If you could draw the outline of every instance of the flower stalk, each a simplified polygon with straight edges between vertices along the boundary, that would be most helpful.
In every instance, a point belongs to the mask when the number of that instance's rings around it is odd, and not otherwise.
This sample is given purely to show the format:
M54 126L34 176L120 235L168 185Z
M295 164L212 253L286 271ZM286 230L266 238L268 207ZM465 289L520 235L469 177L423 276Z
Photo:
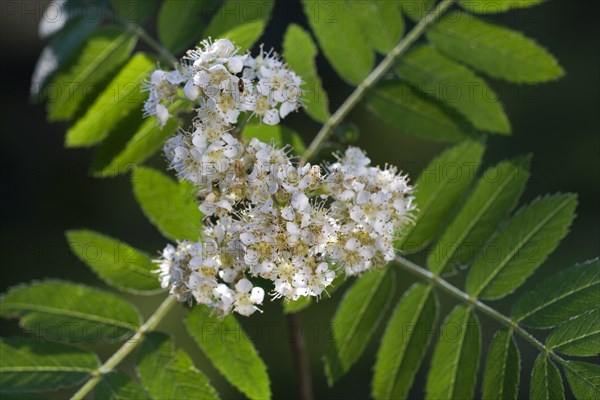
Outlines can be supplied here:
M436 287L453 297L499 322L506 326L510 330L512 330L543 353L547 355L562 365L566 365L568 362L559 356L527 331L515 321L475 298L462 291L437 275L403 257L398 255L394 261L405 270L426 281L431 285Z

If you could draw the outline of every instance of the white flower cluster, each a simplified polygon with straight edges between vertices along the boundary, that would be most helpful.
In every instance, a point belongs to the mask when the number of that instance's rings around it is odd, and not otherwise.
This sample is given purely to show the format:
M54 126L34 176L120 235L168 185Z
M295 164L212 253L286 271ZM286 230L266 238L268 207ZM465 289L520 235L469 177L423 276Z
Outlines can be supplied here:
M236 123L241 112L248 112L261 118L264 123L274 125L299 106L302 80L281 61L275 53L261 51L257 57L253 57L249 54L239 55L236 47L227 38L214 41L204 40L198 48L188 51L180 67L171 71L155 70L144 90L149 91L149 96L144 106L145 116L156 116L163 126L170 116L168 106L183 94L184 97L198 105L198 117L195 124L196 129L204 132L208 138L218 139L222 133L232 129L232 125Z
M234 312L247 316L258 310L264 299L265 291L262 286L269 286L272 297L296 300L305 296L320 297L340 274L357 275L377 265L384 265L394 258L393 239L404 225L410 222L414 207L412 193L406 177L391 168L371 167L370 161L359 148L350 148L334 163L325 167L294 163L287 150L254 139L247 141L231 130L240 112L251 110L262 117L264 123L276 123L298 104L300 79L273 55L261 52L260 57L239 56L230 41L220 40L188 53L189 64L179 76L187 75L183 90L188 99L199 99L198 117L192 133L180 133L166 142L164 149L168 162L181 178L196 186L200 210L204 213L206 222L199 242L183 241L174 246L168 244L158 262L161 285L180 301L195 301L209 306L223 314ZM146 107L161 119L160 105L170 97L173 71L158 78L156 71L152 76L152 87ZM245 90L230 98L226 90L209 93L207 82L222 88L243 82Z

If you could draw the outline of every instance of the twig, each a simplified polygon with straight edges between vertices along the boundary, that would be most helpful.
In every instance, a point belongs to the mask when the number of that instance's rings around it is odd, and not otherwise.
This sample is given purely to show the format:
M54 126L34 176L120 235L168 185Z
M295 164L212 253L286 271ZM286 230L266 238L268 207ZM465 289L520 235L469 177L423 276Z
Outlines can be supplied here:
M401 256L396 256L395 261L404 269L425 280L457 299L500 322L508 328L515 332L542 352L546 354L562 365L567 365L567 361L559 356L528 332L515 321L457 288L439 276Z
M303 159L307 161L311 160L317 153L321 147L331 135L334 127L338 125L361 99L369 88L374 86L396 62L400 55L406 52L410 46L424 33L428 26L434 22L453 4L454 0L445 0L440 3L417 24L386 56L378 65L356 88L353 92L336 111L324 124L303 155Z
M288 313L286 317L288 324L290 342L295 365L295 369L298 381L299 397L300 400L313 400L312 379L310 369L310 364L305 343L300 319L297 313Z
M174 297L169 295L160 305L152 315L139 329L132 338L126 342L104 363L95 371L92 374L92 378L87 381L71 398L71 400L81 400L99 383L103 375L110 372L134 350L137 346L141 344L145 334L149 331L153 330L166 315L169 311L177 302Z

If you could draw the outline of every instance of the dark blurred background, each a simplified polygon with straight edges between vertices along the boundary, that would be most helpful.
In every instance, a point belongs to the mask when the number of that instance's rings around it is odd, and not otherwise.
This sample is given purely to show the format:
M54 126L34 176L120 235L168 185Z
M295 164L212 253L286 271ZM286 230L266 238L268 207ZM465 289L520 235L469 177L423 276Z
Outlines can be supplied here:
M86 227L117 237L155 255L166 242L144 217L134 200L127 175L109 179L94 179L87 174L94 150L62 148L66 124L47 124L44 105L29 103L30 76L44 43L37 35L37 25L47 1L3 1L1 19L1 66L2 88L0 95L2 154L2 217L1 240L2 290L21 282L52 277L105 286L68 251L63 232L68 229ZM536 282L557 270L599 255L598 205L599 201L599 28L598 1L554 0L533 8L488 17L536 39L556 56L567 73L561 81L535 86L517 86L493 82L512 122L513 134L509 137L490 136L484 161L487 165L525 153L533 153L532 178L523 199L528 202L542 193L575 192L579 194L578 216L569 235L550 258L517 294L527 291ZM321 359L325 343L327 323L341 295L301 312L312 362L315 390L318 398L367 398L377 342L371 343L358 365L331 389L326 386ZM347 118L360 126L359 143L377 164L389 163L398 165L415 176L444 146L401 134L380 122L361 105ZM269 367L275 398L286 398L295 390L291 359L281 307L277 302L265 305L265 313L243 321ZM177 334L177 343L190 351L198 367L207 373L225 398L241 397L217 373L195 347L184 331L181 319L184 314L183 306L169 316L160 328ZM277 1L273 18L262 40L267 47L281 48L281 39L287 24L292 21L307 26L298 0ZM333 111L352 90L336 76L321 58L318 65ZM520 398L527 397L529 377L535 354L529 344L523 343ZM296 128L308 142L320 127L299 114L286 119L285 123ZM161 296L139 298L129 297L147 317L161 300ZM410 398L421 398L426 370L422 366ZM398 270L398 295L414 281L412 276ZM16 322L2 320L2 336L17 333ZM484 341L489 341L495 330L493 322L483 318ZM105 356L115 349L113 345L99 345L98 350ZM456 303L442 296L443 313ZM496 304L499 309L507 311L512 297ZM150 163L164 169L162 157L155 157ZM8 12L8 4L19 4L20 12ZM63 398L69 392L56 392L52 397ZM131 368L130 360L124 367Z

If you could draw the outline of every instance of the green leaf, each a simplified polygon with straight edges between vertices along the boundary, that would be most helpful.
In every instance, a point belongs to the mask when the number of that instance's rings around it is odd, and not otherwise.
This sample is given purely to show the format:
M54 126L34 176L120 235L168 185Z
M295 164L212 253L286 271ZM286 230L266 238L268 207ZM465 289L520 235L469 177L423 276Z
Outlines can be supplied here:
M96 18L78 18L58 33L42 51L36 63L32 77L30 95L33 100L38 100L46 97L56 95L60 93L61 88L48 85L55 74L68 63L98 24L100 20Z
M592 310L600 308L600 259L594 259L567 269L544 280L532 291L525 293L514 305L511 312L511 317L519 323L536 328L549 328Z
M106 138L117 123L132 113L140 115L143 102L147 95L141 91L142 83L150 74L155 67L154 60L142 53L137 53L121 70L100 95L84 116L75 123L67 132L66 141L66 147L78 147L94 145Z
M136 400L149 399L149 397L139 385L131 378L127 375L120 372L110 372L110 373L102 375L102 378L95 389L94 395L96 399L109 400Z
M134 194L145 215L158 229L164 236L175 241L185 239L196 240L200 237L202 216L195 199L194 188L185 182L176 182L159 171L144 166L135 171L132 178Z
M564 400L564 389L562 381L562 378L558 369L545 354L540 354L537 358L534 365L531 376L530 391L530 400Z
M179 349L176 349L173 341L168 335L158 332L150 332L144 339L137 354L136 368L142 384L154 399L179 399L202 400L218 399L219 397L216 391L211 385L207 377L195 367L189 355Z
M111 0L111 3L116 12L120 22L136 24L137 25L143 25L153 12L156 5L156 0Z
M303 106L309 116L319 122L324 122L330 115L328 108L328 97L322 86L321 80L319 78L315 61L318 51L309 34L296 24L291 24L285 34L283 45L284 52L283 57L287 63L303 80L302 91L302 100Z
M422 173L416 183L415 197L416 204L419 210L414 224L409 227L400 244L403 252L413 252L421 250L430 242L443 225L458 200L470 184L475 175L480 163L484 148L482 144L472 141L467 141L446 151L432 161Z
M216 0L201 1L195 0L164 0L159 11L157 19L157 31L159 40L164 44L166 48L176 54L182 53L189 48L200 39L201 34L204 23L203 15L211 11L215 7ZM214 39L218 39L217 35Z
M250 124L252 125L246 125L243 131L242 136L247 139L256 138L261 141L269 144L273 142L277 146L283 147L287 145L291 146L294 154L299 155L303 154L306 149L302 139L298 133L293 130L282 125L273 126L264 124L256 125Z
M476 254L504 218L516 205L525 188L526 183L529 177L529 163L530 157L524 157L511 161L505 161L485 171L459 212L446 229L428 256L427 263L430 270L439 275L443 273L447 266L453 267L466 265Z
M413 21L417 21L421 19L432 9L434 4L436 0L400 0L401 5L403 13L407 16Z
M469 399L473 397L479 365L481 335L479 323L476 315L467 308L459 304L446 319L441 329L440 339L435 348L427 378L426 389L426 399Z
M529 205L520 209L516 214L484 247L475 260L468 274L466 284L466 290L471 296L487 299L496 299L510 294L535 272L536 268L544 262L548 255L552 253L567 233L574 218L577 201L576 195L570 194L541 197L535 200Z
M233 316L229 315L224 318L212 315L210 310L203 306L196 306L189 314L185 322L188 331L202 351L220 373L234 386L251 399L266 399L271 398L270 382L266 370L266 366L246 334Z
M50 121L59 121L71 119L87 105L102 89L105 81L111 77L124 63L129 57L137 39L130 33L120 28L114 27L104 27L96 30L89 38L63 72L58 73L51 83L57 93L48 100L48 117Z
M393 297L395 288L395 272L388 267L386 269L374 271L365 275L356 281L350 289L346 292L339 305L331 322L333 340L327 342L324 357L325 371L330 387L351 368L361 356L375 331L378 327Z
M348 83L356 85L363 81L373 68L374 56L369 43L356 21L354 16L346 1L331 1L327 2L316 0L302 0L308 22L318 41L324 55L337 73Z
M510 123L497 96L484 80L475 75L471 70L439 53L432 46L427 45L416 48L401 58L395 69L398 75L424 93L454 109L463 115L477 128L484 131L506 134L510 133Z
M372 388L372 396L376 399L406 399L413 382L430 342L437 318L438 310L438 298L429 286L417 283L407 290L398 303L392 317L389 321L377 353L377 360L374 367L374 374Z
M22 393L11 393L3 392L4 391L0 392L2 397L2 400L46 400L45 398L36 394Z
M158 268L152 262L150 256L145 253L111 237L89 230L72 230L66 232L67 242L76 256L87 265L107 284L126 292L137 294L154 294L162 291L156 274L152 272Z
M245 0L226 0L211 20L208 26L203 33L203 37L222 38L228 38L237 46L241 48L242 52L252 47L262 35L269 21L274 4L274 0L265 0L258 2L249 3Z
M401 14L399 2L395 0L389 1L381 1L379 0L366 2L350 0L345 2L354 18L359 29L372 49L382 54L390 52L400 40L404 32L404 21Z
M600 398L600 365L584 362L571 361L562 365L574 396L579 400L587 400Z
M472 12L486 14L504 12L516 8L525 8L537 5L543 2L545 0L459 0L459 4L465 9Z
M565 73L556 59L534 41L517 32L480 20L469 14L456 11L449 13L427 31L427 36L437 49L449 56L467 64L493 77L519 83L538 83L558 79Z
M52 390L76 385L85 379L101 365L96 355L86 350L66 344L37 342L21 338L1 338L0 343L0 385L3 394Z
M486 361L484 372L482 390L482 399L493 399L504 400L517 399L520 374L520 357L518 349L514 340L512 332L505 330L499 330L495 335L490 344Z
M377 117L391 126L399 129L402 133L412 135L430 140L445 142L460 142L475 134L472 126L458 113L446 106L424 95L406 83L395 80L380 83L372 90L367 93L368 106Z
M560 326L550 334L546 341L546 345L553 350L565 354L575 356L592 356L600 353L600 308L589 313L582 315L566 322Z
M49 340L72 341L93 343L103 339L111 341L120 341L128 339L139 327L141 323L141 317L133 306L117 297L107 293L81 285L53 280L48 280L27 285L15 286L2 296L0 310L0 314L6 318L19 318L22 326L26 329Z
M159 124L154 118L146 118L134 127L131 132L131 136L127 137L120 129L127 129L119 126L114 129L119 137L112 141L112 135L102 143L93 162L92 169L94 176L99 177L113 177L136 169L159 150L164 145L165 141L175 133L181 122L175 118L169 118L164 127ZM170 113L180 109L184 102L176 101L169 107Z

